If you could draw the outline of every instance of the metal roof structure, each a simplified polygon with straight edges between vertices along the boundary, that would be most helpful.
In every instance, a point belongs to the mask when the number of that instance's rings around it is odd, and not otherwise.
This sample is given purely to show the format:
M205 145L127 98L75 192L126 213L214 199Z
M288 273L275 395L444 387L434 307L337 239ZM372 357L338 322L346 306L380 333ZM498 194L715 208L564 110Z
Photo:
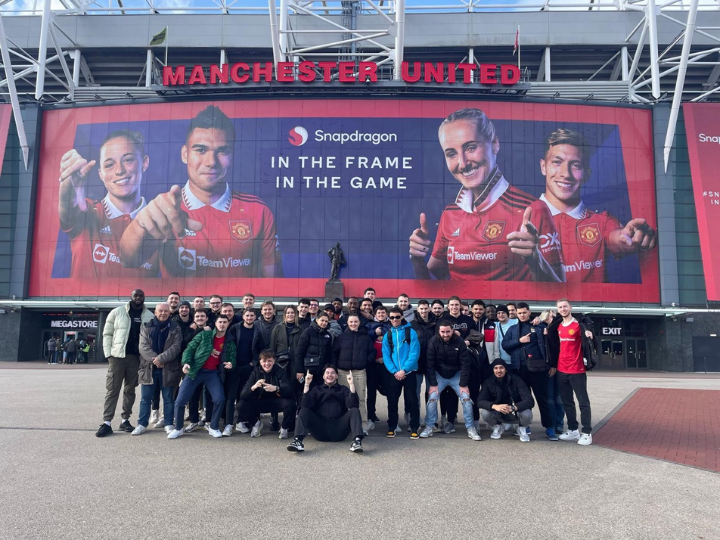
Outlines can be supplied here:
M0 0L0 45L5 76L0 82L0 94L12 103L22 148L28 152L21 123L21 101L41 101L45 104L107 103L116 100L165 99L218 92L217 88L169 88L162 85L163 65L202 65L238 62L290 62L332 60L377 62L380 84L373 86L373 93L439 92L437 87L409 86L400 79L399 68L403 61L482 62L520 64L523 81L515 88L495 90L454 85L451 92L475 94L499 93L514 99L567 99L599 102L652 103L672 100L672 115L665 146L668 154L681 102L720 99L720 3L716 0L453 0L431 2L422 0L331 0L315 1L283 0L198 0L184 3L176 0ZM275 96L281 93L338 92L340 85L267 85L233 86L224 90L233 94ZM159 46L150 46L153 37L163 38ZM368 93L366 86L356 91Z

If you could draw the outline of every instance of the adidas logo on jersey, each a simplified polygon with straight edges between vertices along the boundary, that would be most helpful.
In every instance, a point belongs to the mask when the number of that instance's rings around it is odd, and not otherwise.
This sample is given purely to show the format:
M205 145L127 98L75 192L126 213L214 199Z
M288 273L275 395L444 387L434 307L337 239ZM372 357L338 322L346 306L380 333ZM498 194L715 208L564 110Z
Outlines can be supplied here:
M109 225L104 227L98 231L103 234L112 234L112 232L110 227Z
M460 227L453 232L451 236L454 237L458 237L460 234Z

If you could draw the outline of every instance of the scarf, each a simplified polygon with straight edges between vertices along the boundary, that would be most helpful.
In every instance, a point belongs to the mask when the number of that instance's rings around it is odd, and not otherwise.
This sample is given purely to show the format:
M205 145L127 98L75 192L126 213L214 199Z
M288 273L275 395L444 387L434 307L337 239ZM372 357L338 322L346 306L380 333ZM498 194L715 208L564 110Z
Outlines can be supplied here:
M162 353L169 333L169 329L171 322L169 318L164 322L159 321L156 316L155 321L152 332L151 331L152 349L158 354Z

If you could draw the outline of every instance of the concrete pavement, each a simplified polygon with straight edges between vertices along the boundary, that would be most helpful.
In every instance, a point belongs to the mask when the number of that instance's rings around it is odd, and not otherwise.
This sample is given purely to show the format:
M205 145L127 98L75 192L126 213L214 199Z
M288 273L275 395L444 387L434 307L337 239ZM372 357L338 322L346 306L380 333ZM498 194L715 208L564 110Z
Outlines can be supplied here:
M103 366L18 366L5 364L0 371L0 538L86 539L137 538L401 538L415 537L560 538L675 539L720 538L717 501L720 497L720 474L594 446L587 447L545 440L536 411L531 444L522 444L509 434L495 442L483 428L481 442L470 441L459 423L456 433L412 442L406 432L394 439L383 438L383 423L364 441L365 454L349 453L349 443L318 443L308 437L305 454L293 454L266 428L260 439L238 434L216 441L203 430L169 442L161 429L136 437L121 432L100 440L93 435L101 420L105 373ZM694 388L720 390L720 379L647 374L592 375L588 383L596 424L638 387ZM136 423L140 389L131 422ZM384 398L379 416L385 420ZM119 410L112 428L119 424Z

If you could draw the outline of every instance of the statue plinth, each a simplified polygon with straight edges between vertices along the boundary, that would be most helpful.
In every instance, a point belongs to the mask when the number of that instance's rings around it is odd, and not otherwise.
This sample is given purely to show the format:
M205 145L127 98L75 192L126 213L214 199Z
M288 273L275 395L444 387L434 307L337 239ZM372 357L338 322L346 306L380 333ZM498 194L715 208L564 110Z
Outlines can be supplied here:
M328 280L325 285L325 296L324 301L329 304L335 298L340 298L344 299L344 286L341 280L337 279L338 280Z

